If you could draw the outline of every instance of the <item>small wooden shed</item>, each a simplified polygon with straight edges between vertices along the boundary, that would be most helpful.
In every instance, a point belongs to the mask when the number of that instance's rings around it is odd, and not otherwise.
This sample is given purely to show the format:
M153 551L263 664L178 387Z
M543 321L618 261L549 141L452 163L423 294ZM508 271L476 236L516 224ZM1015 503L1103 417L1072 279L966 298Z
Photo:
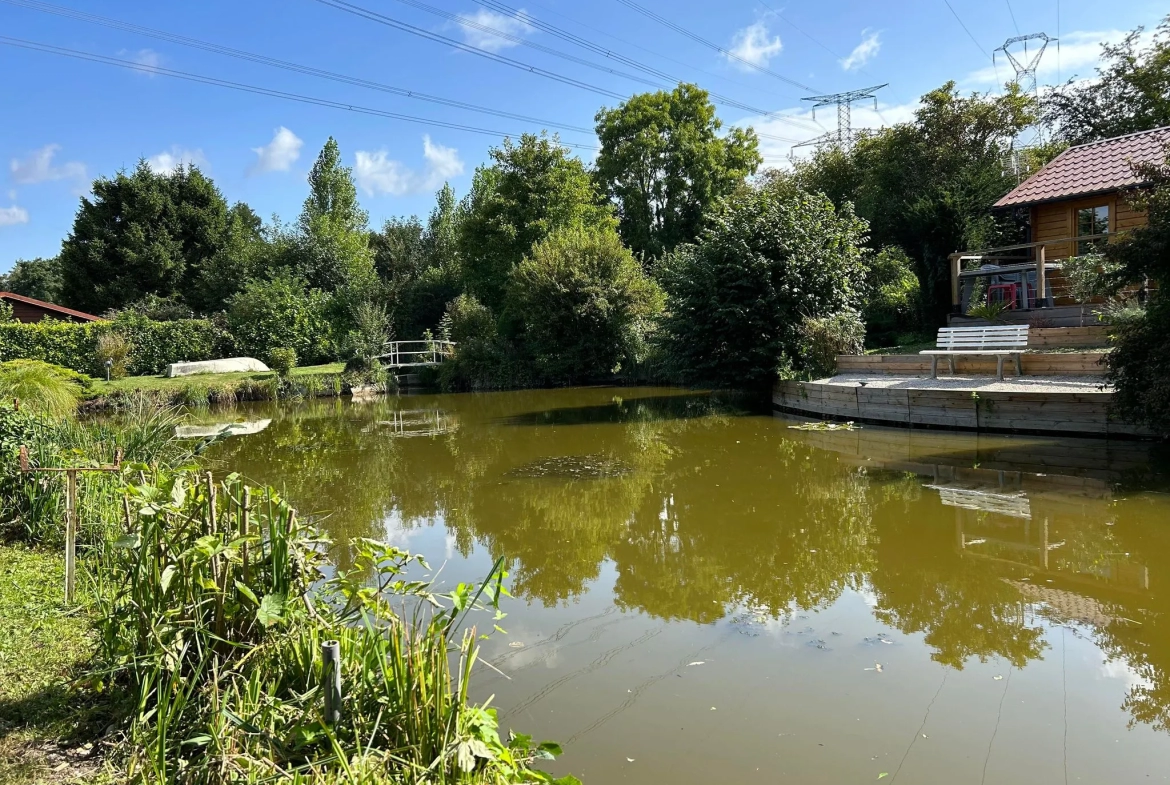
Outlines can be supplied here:
M45 301L9 292L0 292L0 300L5 302L12 306L14 320L25 323L33 323L49 318L76 323L98 321L100 317L61 306Z

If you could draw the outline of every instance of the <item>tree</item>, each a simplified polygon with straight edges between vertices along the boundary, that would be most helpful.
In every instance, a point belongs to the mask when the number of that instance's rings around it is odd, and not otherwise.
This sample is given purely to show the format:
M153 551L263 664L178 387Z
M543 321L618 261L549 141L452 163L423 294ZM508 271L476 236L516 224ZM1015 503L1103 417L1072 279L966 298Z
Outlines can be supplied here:
M63 244L60 259L63 287L61 299L65 305L97 313L142 299L147 294L185 297L203 265L223 247L228 223L228 205L214 184L196 166L181 166L168 173L155 173L143 159L131 173L121 171L112 179L101 177L93 183L92 197L83 197L70 234Z
M1170 125L1170 14L1158 26L1149 47L1139 49L1144 27L1138 27L1117 44L1102 44L1102 55L1095 79L1073 78L1045 98L1043 105L1043 121L1052 129L1056 140L1069 144L1080 144L1121 135Z
M1170 294L1160 287L1151 292L1144 314L1115 326L1115 350L1108 355L1109 377L1116 389L1113 403L1121 415L1148 426L1163 436L1170 436L1170 344L1164 339L1170 332ZM1170 149L1166 149L1166 159L1162 164L1136 167L1139 178L1151 186L1134 201L1146 211L1148 221L1145 227L1133 230L1116 242L1106 244L1103 249L1107 259L1120 268L1120 282L1144 285L1147 280L1162 282L1170 281Z
M531 253L513 271L507 293L507 307L521 328L520 338L545 380L564 385L608 376L636 362L644 352L645 336L651 319L661 310L662 296L656 284L648 277L612 228L562 228L535 245Z
M243 288L247 281L263 275L274 262L271 245L265 234L262 219L246 204L238 201L229 211L227 228L222 246L201 267L186 301L198 312L211 313L223 310L231 297Z
M596 131L602 147L596 162L596 174L602 190L616 203L622 239L642 260L655 259L684 242L694 242L715 203L742 185L746 176L753 174L762 161L753 129L731 128L725 136L718 135L722 125L706 92L694 85L681 84L672 91L638 94L614 109L601 109L596 116Z
M863 246L867 238L866 222L856 217L848 204L837 210L826 196L774 187L764 187L735 195L712 221L697 245L684 245L663 259L659 277L668 296L662 330L668 361L685 380L745 388L769 385L779 372L800 362L800 323L804 317L828 316L860 305L866 267Z
M476 169L471 192L461 205L458 243L467 289L489 307L497 310L502 304L509 274L534 245L557 229L615 226L611 208L602 201L583 162L569 154L556 137L525 135L517 143L506 138L501 146L490 150L493 165Z
M310 194L305 202L299 219L300 241L297 269L312 286L330 293L342 288L360 288L368 286L375 280L374 255L371 251L367 227L369 215L359 206L351 169L341 165L340 148L331 136L321 151L309 174Z
M961 97L952 81L925 95L913 121L862 135L850 149L830 148L817 152L810 161L798 163L794 177L798 185L808 191L825 193L840 207L849 201L871 226L873 248L900 246L913 260L923 297L924 315L930 326L943 320L950 307L949 254L961 250L1009 244L1023 239L1023 219L1013 214L992 216L990 207L1017 183L1003 162L1016 135L1035 120L1033 101L1013 85L1002 95L982 94Z
M867 330L867 340L874 347L898 342L901 336L914 331L919 326L920 308L920 284L913 271L913 263L901 248L888 246L872 257L869 262L865 281L866 295L862 314Z
M30 260L17 260L10 272L0 278L0 289L24 296L55 303L60 301L63 284L59 258L53 258L38 258Z

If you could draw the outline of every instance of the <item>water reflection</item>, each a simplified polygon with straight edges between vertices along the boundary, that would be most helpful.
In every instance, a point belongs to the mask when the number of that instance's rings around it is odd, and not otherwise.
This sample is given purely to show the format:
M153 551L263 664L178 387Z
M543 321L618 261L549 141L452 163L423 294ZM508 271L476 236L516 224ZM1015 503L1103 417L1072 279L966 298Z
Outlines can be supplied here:
M1127 687L1121 705L1131 726L1165 730L1170 722L1170 630L1162 582L1170 546L1170 498L1161 493L1164 465L1147 444L955 435L890 430L800 431L737 400L667 389L587 389L464 396L414 396L355 405L333 401L249 408L247 417L272 419L263 431L216 445L213 453L224 465L283 489L302 509L320 514L339 545L355 536L393 537L446 552L452 579L472 579L490 558L506 557L514 592L531 610L513 610L514 636L529 637L526 624L548 626L527 649L499 650L499 662L533 675L533 694L511 696L518 717L604 672L637 670L638 664L620 665L628 652L652 649L676 633L704 657L738 650L729 640L747 624L785 651L808 625L811 650L846 649L830 637L875 624L865 639L879 652L895 652L894 640L875 637L882 628L921 649L945 672L963 672L986 664L1021 669L1049 662L1082 640L1097 659L1123 669ZM598 725L568 726L564 737L606 733L642 696L690 673L677 648L648 659L658 664L623 684L614 706L597 706ZM570 672L570 682L540 682L539 673L588 650L597 656ZM744 667L765 669L739 676L758 680L768 667L745 652ZM807 676L829 695L836 689L831 678ZM524 678L498 687L519 692ZM852 620L831 630L833 614ZM618 634L624 642L593 652ZM676 781L699 781L699 768ZM603 782L622 772L602 767ZM593 631L573 644L574 629Z

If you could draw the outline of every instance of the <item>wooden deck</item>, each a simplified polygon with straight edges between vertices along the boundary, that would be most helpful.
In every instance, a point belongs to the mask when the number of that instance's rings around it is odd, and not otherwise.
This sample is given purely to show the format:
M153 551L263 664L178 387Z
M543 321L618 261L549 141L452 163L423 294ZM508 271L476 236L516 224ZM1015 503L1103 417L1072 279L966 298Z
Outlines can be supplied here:
M1104 376L1108 370L1102 362L1105 352L1067 352L1063 353L1025 353L1022 358L1024 376L1066 376L1097 377ZM928 375L930 370L930 356L915 355L853 355L836 357L838 373L912 375ZM995 357L958 356L955 361L958 375L982 375L993 376L996 368ZM1005 375L1014 375L1014 369L1011 363L1005 363ZM940 376L946 378L945 362L940 362Z
M774 389L773 404L775 409L815 418L929 429L947 429L995 433L1055 434L1118 438L1133 438L1148 435L1142 428L1110 418L1109 410L1112 393L1108 391L1032 392L988 390L984 380L973 381L965 387L960 379L932 389L926 379L905 378L906 385L864 386L846 377L816 382L778 382Z

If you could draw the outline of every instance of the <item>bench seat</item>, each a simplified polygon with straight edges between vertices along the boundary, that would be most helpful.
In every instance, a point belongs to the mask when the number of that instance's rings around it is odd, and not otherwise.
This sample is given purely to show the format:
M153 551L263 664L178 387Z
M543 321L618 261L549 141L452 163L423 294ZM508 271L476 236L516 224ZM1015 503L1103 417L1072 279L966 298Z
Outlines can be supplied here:
M931 357L931 378L937 378L938 357L947 357L950 374L955 375L954 357L959 355L994 356L997 360L997 379L1003 380L1003 364L1008 357L1013 358L1018 376L1022 374L1021 354L1028 349L1028 325L1004 325L981 327L939 328L936 349L920 351L920 355Z

